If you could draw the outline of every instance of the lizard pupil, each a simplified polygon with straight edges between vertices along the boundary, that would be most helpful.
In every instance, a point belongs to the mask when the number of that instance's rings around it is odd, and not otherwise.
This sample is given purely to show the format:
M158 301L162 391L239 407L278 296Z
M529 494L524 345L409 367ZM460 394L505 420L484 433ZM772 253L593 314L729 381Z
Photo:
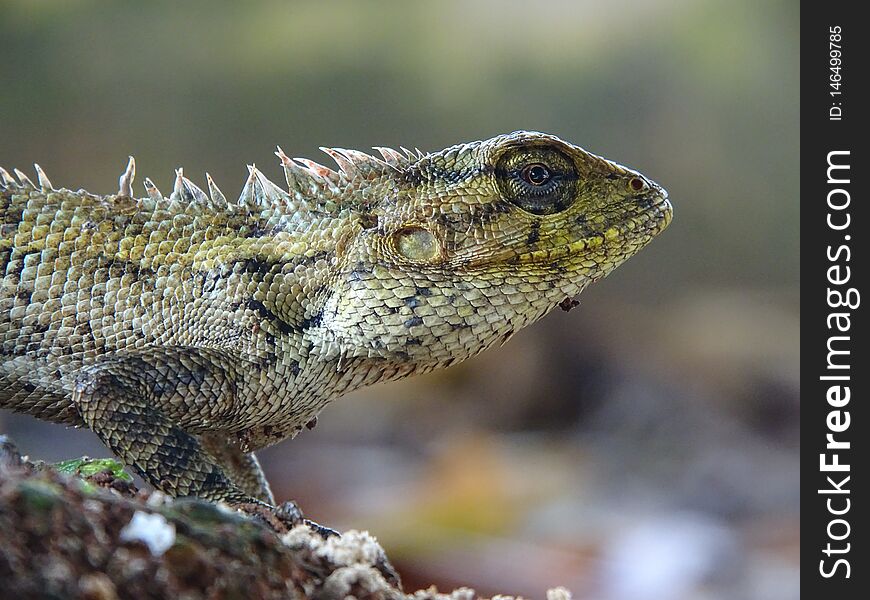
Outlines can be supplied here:
M548 182L550 178L550 172L543 164L536 163L528 166L523 171L523 177L526 181L528 183L535 186L540 186Z
M499 157L495 165L496 181L504 198L524 211L539 216L559 213L573 204L577 198L578 176L576 165L572 159L558 148L546 146L525 147L511 148Z

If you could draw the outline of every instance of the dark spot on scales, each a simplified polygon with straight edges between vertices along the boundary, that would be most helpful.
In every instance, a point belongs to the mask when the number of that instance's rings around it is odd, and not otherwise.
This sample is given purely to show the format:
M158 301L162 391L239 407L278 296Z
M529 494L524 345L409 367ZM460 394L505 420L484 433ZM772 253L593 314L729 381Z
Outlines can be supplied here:
M555 263L551 265L553 269L557 275L567 275L568 271L567 267L560 263ZM549 282L550 288L551 290L553 286L553 282Z
M540 221L532 221L531 227L527 239L527 244L531 246L537 243L540 239Z
M404 325L407 329L418 325L422 325L423 321L422 317L416 316L404 321Z
M43 324L36 322L32 327L34 334L45 334L50 328L50 324Z
M284 223L280 222L276 224L263 227L258 223L253 224L249 233L249 237L253 237L258 238L267 236L273 236L286 230L286 224Z
M296 332L296 328L290 324L282 320L268 309L261 301L251 298L246 303L246 307L251 310L256 311L261 318L274 323L282 333L288 334Z
M364 276L370 275L372 271L369 266L362 262L357 262L356 264L350 272L348 276L349 280L354 281L358 281L364 279Z
M40 255L42 251L25 251L22 255L11 261L7 264L6 273L7 276L11 275L18 280L12 283L21 283L21 275L25 267L25 259L31 255Z
M265 356L259 357L250 362L257 371L263 371L268 369L277 362L278 358L274 353L267 351Z
M309 318L303 320L299 325L299 330L306 330L315 327L320 326L323 318L323 308Z
M221 268L221 275L224 276L233 273L247 273L257 275L263 277L271 272L276 271L281 268L281 263L276 261L261 260L255 257L240 259Z
M378 219L377 215L367 214L361 214L359 217L359 221L363 229L370 229L378 227Z
M212 489L218 486L218 484L222 483L222 479L221 475L219 471L215 469L210 472L205 478L203 486L206 490Z

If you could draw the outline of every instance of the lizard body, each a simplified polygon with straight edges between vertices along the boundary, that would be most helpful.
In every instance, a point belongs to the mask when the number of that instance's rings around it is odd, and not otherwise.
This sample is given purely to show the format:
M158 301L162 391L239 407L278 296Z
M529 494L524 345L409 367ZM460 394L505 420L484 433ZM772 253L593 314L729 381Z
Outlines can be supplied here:
M330 400L356 388L452 365L506 339L603 277L645 245L669 224L672 210L664 189L642 175L547 134L517 132L428 154L379 148L382 159L353 150L324 149L338 164L338 171L278 151L289 188L281 189L253 167L238 201L228 201L208 175L208 194L178 172L172 194L165 198L147 178L145 198L134 198L131 186L136 169L132 157L115 196L54 188L38 166L38 182L0 172L0 407L72 426L88 426L123 460L156 487L174 496L194 495L237 503L275 501L252 452L298 433Z

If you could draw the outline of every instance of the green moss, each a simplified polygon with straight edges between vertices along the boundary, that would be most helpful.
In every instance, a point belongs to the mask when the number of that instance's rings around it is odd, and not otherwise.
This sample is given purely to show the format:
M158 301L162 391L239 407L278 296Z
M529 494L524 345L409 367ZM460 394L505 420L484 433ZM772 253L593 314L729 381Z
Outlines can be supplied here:
M78 476L85 478L92 476L105 471L110 471L115 478L132 483L133 479L124 469L123 465L117 461L111 458L101 459L93 459L86 457L82 458L58 462L53 465L54 469L61 473Z

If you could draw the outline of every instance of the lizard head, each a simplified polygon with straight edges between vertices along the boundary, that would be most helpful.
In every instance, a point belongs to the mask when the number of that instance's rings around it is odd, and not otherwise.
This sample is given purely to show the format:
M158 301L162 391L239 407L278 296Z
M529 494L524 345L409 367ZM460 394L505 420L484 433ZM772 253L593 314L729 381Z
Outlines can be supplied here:
M381 198L373 205L356 237L343 250L338 285L342 288L326 315L332 330L354 354L446 362L467 357L509 337L520 328L536 320L627 260L670 224L672 209L663 188L638 172L595 155L551 135L520 131L483 141L456 146L400 164Z

